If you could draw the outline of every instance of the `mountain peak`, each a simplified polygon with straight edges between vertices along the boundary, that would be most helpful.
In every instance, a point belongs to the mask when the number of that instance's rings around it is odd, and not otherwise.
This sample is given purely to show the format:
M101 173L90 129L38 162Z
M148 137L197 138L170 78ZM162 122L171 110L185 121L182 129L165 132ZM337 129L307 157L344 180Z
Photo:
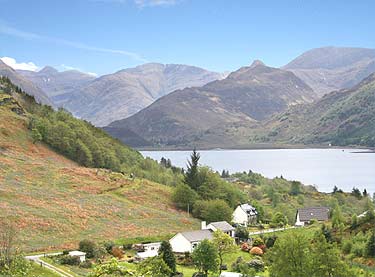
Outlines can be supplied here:
M50 66L46 66L40 70L39 73L52 74L58 73L58 70Z
M260 60L254 60L250 67L250 68L254 68L258 66L265 66L265 64Z

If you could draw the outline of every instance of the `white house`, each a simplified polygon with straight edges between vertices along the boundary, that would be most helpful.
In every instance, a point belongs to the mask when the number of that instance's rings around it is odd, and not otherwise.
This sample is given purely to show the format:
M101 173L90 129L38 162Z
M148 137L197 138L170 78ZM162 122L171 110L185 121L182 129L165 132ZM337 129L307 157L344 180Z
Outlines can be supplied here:
M237 207L233 213L233 223L239 224L245 226L256 223L257 219L258 212L257 212L256 208L255 208L249 204L245 203L238 206Z
M211 240L213 237L213 232L220 230L225 233L226 233L234 238L234 228L230 224L225 221L217 222L213 222L207 225L204 220L201 225L201 230L182 232L177 234L169 241L173 250L173 252L178 253L183 253L187 252L191 253L200 242L205 239Z
M156 243L152 243L142 244L141 249L142 247L143 251L137 252L136 255L137 258L142 260L145 259L157 256L160 248L161 244L160 242L154 242Z
M85 252L77 251L71 251L67 254L69 254L69 256L75 257L79 257L80 261L80 262L84 262L86 259L86 254Z
M297 210L296 217L296 221L295 226L304 226L305 224L309 224L311 220L323 221L327 221L329 219L329 215L330 209L327 207L312 207L308 208L302 208Z
M235 236L235 228L227 222L226 221L216 222L211 223L206 226L203 226L207 223L203 221L202 224L202 229L206 229L210 230L214 232L218 230L219 230L225 233L234 238Z
M230 272L222 272L219 277L241 277L244 276L240 273Z

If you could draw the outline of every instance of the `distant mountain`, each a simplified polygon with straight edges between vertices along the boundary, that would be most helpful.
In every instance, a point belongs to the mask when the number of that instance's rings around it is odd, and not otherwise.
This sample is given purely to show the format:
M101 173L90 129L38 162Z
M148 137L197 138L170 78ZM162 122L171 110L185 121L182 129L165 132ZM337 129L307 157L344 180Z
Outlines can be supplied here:
M74 70L70 70L61 72L57 71L54 67L46 66L41 70L37 72L32 71L20 70L16 71L45 91L47 95L53 99L55 97L67 93L72 92L82 86L95 79L95 77L91 75ZM55 101L58 106L58 101Z
M375 72L375 49L355 48L333 47L326 47L309 50L295 59L285 66L283 68L291 71L307 83L317 94L321 96L332 91L351 87L358 83L367 76Z
M9 66L5 64L1 59L0 61L0 76L5 76L9 78L13 83L21 88L29 94L35 97L36 100L40 103L46 104L52 106L54 106L53 105L47 94L39 87L34 83L23 76L15 70Z
M125 118L134 114L152 103L157 99L175 90L190 87L203 85L214 80L220 79L224 76L218 73L208 71L197 67L184 65L151 63L119 71L113 74L102 76L85 84L70 92L53 97L55 103L64 107L75 115L79 117L87 120L98 126L104 126L113 121Z
M152 145L189 145L196 144L203 135L220 130L216 136L211 137L213 142L227 144L227 136L224 126L230 124L244 123L250 125L270 117L276 113L286 110L289 106L311 102L317 97L311 88L291 72L265 66L261 61L255 61L251 66L241 68L222 80L214 81L202 87L187 88L182 90L178 90L158 100L153 104L134 115L126 119L114 122L104 129L111 134L123 141L135 146L144 146L146 141ZM133 143L138 140L138 143Z
M257 142L261 141L265 142L315 144L350 145L360 145L364 146L375 147L375 72L353 88L333 92L324 96L322 99L314 103L292 108L286 112L275 117L262 126L258 127L258 131L252 141Z

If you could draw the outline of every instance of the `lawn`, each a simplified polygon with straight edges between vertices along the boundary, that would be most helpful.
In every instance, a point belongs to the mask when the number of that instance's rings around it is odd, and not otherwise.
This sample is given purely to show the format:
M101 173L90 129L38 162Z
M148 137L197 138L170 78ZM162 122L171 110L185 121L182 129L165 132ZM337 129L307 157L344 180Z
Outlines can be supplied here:
M32 267L29 273L28 272L28 276L33 277L58 277L61 276L57 274L50 270L40 266L34 263L32 263Z

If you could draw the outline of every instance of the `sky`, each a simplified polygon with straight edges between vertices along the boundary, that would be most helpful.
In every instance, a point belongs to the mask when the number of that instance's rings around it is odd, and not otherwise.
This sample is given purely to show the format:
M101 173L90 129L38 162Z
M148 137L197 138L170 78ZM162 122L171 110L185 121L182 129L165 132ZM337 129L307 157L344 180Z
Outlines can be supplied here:
M277 0L273 1L237 0L0 0L0 57L15 68L38 70L47 64L62 70L76 69L99 75L111 73L124 68L132 67L149 62L185 64L193 65L220 72L235 70L242 66L251 64L252 60L259 59L268 65L276 67L282 66L309 49L326 46L341 46L375 48L375 0L352 1L336 0Z

